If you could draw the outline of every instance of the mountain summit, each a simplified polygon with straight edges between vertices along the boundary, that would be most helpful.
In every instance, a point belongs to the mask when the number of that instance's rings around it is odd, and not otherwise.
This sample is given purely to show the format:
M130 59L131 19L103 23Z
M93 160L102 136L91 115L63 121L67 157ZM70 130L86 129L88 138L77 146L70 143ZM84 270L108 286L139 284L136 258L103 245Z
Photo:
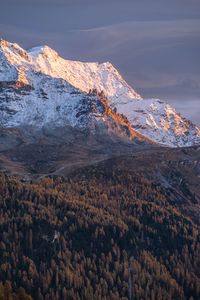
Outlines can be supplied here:
M92 129L97 122L106 123L107 128L111 128L115 127L115 134L120 128L120 134L129 132L129 136L145 137L150 140L159 144L178 147L183 146L191 146L200 143L200 129L191 122L181 117L179 113L169 105L158 99L144 99L131 88L120 75L111 63L86 63L75 61L66 60L60 57L57 52L47 46L36 47L26 51L16 44L10 43L0 39L0 125L5 128L30 126L40 128L46 126L59 127L68 126L84 128L89 126Z

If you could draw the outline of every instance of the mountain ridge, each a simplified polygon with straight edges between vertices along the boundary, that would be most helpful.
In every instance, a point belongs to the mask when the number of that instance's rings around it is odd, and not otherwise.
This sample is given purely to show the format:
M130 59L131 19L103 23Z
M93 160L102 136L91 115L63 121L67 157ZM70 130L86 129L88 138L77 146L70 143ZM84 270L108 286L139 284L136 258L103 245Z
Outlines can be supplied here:
M66 60L60 57L56 51L46 46L36 47L26 51L18 45L1 40L0 43L0 56L1 60L0 71L1 105L1 125L9 127L20 126L29 114L28 124L32 123L44 125L47 123L51 124L68 125L76 126L78 123L74 116L79 114L79 108L75 105L80 99L80 94L87 94L88 100L91 95L91 90L97 90L98 95L103 91L108 100L108 104L112 109L120 114L125 115L131 124L132 130L152 141L159 144L172 147L192 146L200 143L200 129L190 121L183 118L170 105L159 99L144 99L131 88L124 80L116 69L109 63L97 64L99 63L85 63ZM60 114L55 111L61 107ZM6 119L4 123L3 121L6 115L10 121ZM30 110L32 115L32 120L30 116Z

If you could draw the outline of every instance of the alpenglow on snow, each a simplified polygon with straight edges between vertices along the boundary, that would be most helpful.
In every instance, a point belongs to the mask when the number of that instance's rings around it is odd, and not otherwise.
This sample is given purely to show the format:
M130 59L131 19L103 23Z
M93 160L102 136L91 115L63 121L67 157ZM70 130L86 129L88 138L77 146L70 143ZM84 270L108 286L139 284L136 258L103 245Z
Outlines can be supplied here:
M66 60L60 57L57 52L47 46L36 47L26 51L16 44L10 43L0 39L0 125L3 127L19 127L24 125L39 126L41 127L48 123L54 123L58 126L63 126L67 124L71 126L84 126L83 117L78 118L80 107L80 99L84 93L89 94L94 89L99 93L103 92L108 99L108 103L111 108L126 117L131 124L133 130L153 141L162 145L179 147L182 146L192 146L200 143L200 128L188 120L182 118L180 114L168 104L159 99L144 99L131 88L120 75L116 69L108 62L100 64L98 63L85 63L77 61Z

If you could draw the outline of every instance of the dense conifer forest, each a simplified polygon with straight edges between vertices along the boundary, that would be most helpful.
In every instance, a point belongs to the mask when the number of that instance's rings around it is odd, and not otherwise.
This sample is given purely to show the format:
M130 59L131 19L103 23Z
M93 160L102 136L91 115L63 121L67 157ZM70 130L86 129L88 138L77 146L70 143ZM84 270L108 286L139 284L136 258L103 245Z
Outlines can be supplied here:
M153 183L142 175L132 170L126 171L103 167L89 167L78 171L72 176L64 178L60 177L43 177L39 181L33 180L27 182L1 174L0 181L0 300L23 300L27 299L44 300L128 300L129 294L129 266L133 267L134 277L133 289L134 299L157 300L200 300L200 230L194 220L180 210L179 203L170 191L158 184Z

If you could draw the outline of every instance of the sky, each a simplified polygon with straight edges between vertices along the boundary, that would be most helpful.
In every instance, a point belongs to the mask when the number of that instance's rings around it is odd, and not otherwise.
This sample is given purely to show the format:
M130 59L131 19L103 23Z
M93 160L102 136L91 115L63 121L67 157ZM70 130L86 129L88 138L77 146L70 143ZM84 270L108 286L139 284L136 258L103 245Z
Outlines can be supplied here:
M161 98L177 109L185 117L200 125L200 29L200 0L90 0L0 0L0 37L11 42L15 42L26 49L40 45L48 45L53 48L63 57L67 59L86 61L111 62L130 85L145 98Z

